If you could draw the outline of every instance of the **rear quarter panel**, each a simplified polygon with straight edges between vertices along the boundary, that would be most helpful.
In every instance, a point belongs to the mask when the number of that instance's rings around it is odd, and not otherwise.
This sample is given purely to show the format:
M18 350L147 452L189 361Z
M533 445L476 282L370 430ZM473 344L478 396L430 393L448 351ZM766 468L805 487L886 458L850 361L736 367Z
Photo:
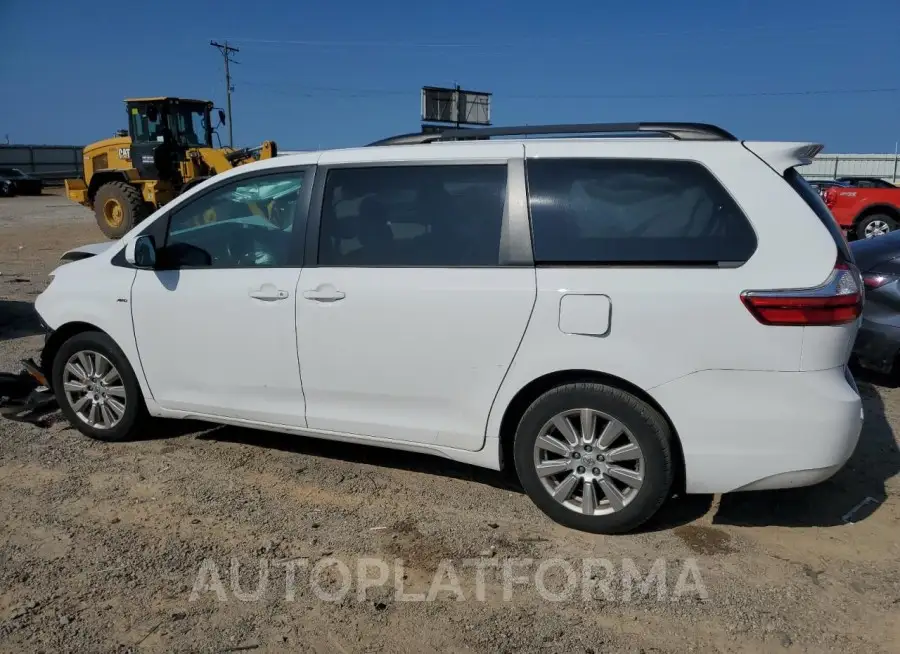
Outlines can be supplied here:
M645 267L537 267L538 299L522 345L498 394L487 430L489 438L498 434L503 410L519 390L538 377L565 370L591 370L613 375L648 390L702 370L801 371L805 327L773 327L760 324L741 302L742 291L810 288L822 284L832 272L838 255L834 240L810 208L782 177L739 143L641 142L550 142L526 146L526 156L560 157L665 158L696 161L706 166L731 194L751 223L758 239L757 249L747 262L737 268ZM565 334L558 328L560 299L567 293L604 294L611 299L609 331L602 335ZM847 351L850 330L836 331L838 353L816 362L836 366Z

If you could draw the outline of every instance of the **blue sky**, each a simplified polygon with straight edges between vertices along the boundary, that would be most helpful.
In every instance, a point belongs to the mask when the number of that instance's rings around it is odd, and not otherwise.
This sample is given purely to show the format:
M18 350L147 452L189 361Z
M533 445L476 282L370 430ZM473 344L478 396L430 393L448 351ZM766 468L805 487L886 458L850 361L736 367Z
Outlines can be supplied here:
M419 90L422 85L454 85L493 92L494 124L652 120L686 120L718 123L745 139L818 140L831 152L893 152L900 135L900 81L893 44L900 19L900 1L888 0L793 2L789 0L722 1L483 0L479 2L254 0L115 2L96 0L91 3L27 0L0 0L0 142L8 134L11 142L81 144L106 137L125 125L124 97L147 95L205 97L225 106L222 58L208 40L228 40L241 49L233 69L235 144L247 145L274 138L283 150L348 146L419 128Z

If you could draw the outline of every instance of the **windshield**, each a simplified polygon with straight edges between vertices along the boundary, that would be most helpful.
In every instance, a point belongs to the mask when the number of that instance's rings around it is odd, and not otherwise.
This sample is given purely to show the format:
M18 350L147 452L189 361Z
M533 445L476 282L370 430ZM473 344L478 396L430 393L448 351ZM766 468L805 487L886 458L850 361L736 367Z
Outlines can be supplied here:
M134 106L129 111L130 130L133 141L138 142L163 142L165 139L165 133L159 112L155 110L151 111Z
M173 132L177 135L179 144L193 147L209 145L206 136L207 131L206 112L205 106L176 105L172 111L171 120Z

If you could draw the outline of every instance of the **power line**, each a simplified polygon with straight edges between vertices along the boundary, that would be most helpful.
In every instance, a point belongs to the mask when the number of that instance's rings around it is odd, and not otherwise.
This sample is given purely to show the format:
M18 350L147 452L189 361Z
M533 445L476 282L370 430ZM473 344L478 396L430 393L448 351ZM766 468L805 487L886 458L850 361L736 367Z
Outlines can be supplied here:
M505 97L517 99L551 99L555 98L568 99L691 99L714 98L767 97L831 95L844 95L900 92L900 87L893 87L889 88L849 89L833 89L786 91L731 92L711 93L640 94L569 95L510 95Z
M345 94L349 97L364 97L394 95L414 95L419 93L419 88L395 89L360 88L332 87L303 87L286 85L282 82L271 82L241 81L244 85L260 88L267 88L284 93L293 91L297 95L304 95L312 97L316 94L327 93Z
M228 41L246 44L291 45L307 47L368 47L377 48L472 49L483 50L486 46L484 42L438 42L391 40L383 41L252 38L250 37L231 37ZM845 23L831 25L811 26L800 29L783 29L778 25L763 25L739 27L708 28L685 30L644 31L632 32L616 30L615 35L620 36L655 38L671 36L738 34L757 35L761 32L782 38L786 35L792 37L812 33L819 34L829 31L846 32L849 26ZM601 45L608 40L607 36L589 40L580 40L546 38L542 35L533 35L520 42L492 42L487 45L490 49L532 47L537 40L543 45L554 44L564 44L572 46Z
M267 44L290 45L318 47L396 47L427 48L483 48L485 44L447 43L403 42L379 41L337 41L303 40L259 39L238 38L240 39L229 39L233 42L255 44ZM511 47L511 43L505 47Z
M716 98L773 97L871 94L900 92L900 87L886 87L884 88L829 89L811 89L791 91L754 91L703 93L685 93L611 94L525 94L494 92L493 96L511 99L563 99L567 100L588 99L693 99ZM419 94L418 88L412 89L317 87L292 87L283 83L248 82L242 82L249 86L272 89L281 93L311 97L322 94L333 94L338 96L353 97L405 96Z
M231 98L232 91L234 90L232 83L230 72L230 63L240 63L230 58L231 53L238 53L239 49L228 45L228 39L223 45L215 41L210 41L210 45L218 49L223 54L226 83L227 103L227 113L229 137L229 147L233 147L233 120Z

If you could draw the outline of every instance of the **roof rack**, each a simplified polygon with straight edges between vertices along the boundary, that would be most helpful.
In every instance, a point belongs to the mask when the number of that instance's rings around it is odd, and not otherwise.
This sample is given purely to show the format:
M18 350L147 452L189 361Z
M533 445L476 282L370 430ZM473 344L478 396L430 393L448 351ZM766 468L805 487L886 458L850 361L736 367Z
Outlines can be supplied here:
M559 135L579 134L583 135L656 133L680 140L738 141L733 134L715 125L699 123L682 123L678 122L662 123L637 122L639 123L598 123L541 125L477 128L457 128L428 133L408 133L382 139L368 145L372 146L431 143L440 141L485 139L495 136Z

